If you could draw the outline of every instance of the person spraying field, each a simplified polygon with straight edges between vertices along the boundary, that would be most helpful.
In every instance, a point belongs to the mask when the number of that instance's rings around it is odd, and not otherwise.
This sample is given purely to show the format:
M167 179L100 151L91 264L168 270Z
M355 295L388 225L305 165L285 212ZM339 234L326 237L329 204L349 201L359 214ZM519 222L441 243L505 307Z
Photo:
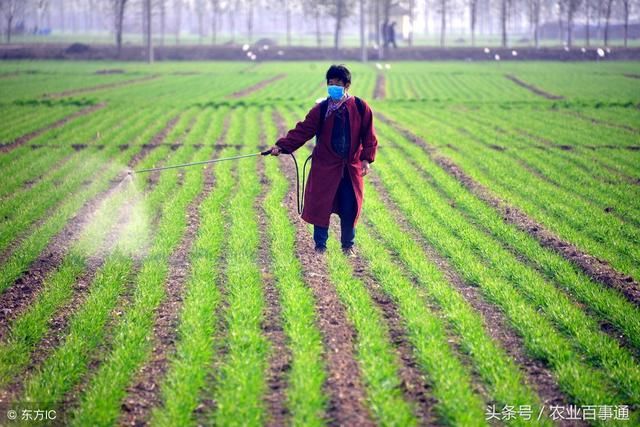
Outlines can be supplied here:
M365 101L348 93L351 82L351 72L343 65L331 65L326 74L328 97L314 106L300 122L283 137L279 138L270 150L270 155L277 156L281 153L292 153L303 145L315 135L316 139L308 181L304 195L305 201L302 212L302 219L314 226L315 250L319 253L325 252L331 213L337 213L340 218L342 250L348 255L354 255L355 228L361 213L364 193L363 177L369 172L370 164L374 162L378 144L373 124L373 112Z

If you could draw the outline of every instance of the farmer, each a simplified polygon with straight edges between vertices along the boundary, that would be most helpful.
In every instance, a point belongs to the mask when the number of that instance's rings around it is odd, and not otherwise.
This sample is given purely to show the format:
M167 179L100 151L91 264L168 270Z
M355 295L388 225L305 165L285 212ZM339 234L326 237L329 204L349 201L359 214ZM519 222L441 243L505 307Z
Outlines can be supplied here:
M328 97L310 109L304 120L297 123L294 129L289 130L286 136L279 139L271 149L271 154L276 156L283 152L294 152L317 134L316 144L313 150L311 167L304 196L305 203L303 208L302 219L314 225L315 250L319 253L325 253L331 214L336 213L340 216L341 232L341 243L344 253L349 256L354 256L355 227L361 212L364 192L363 176L367 175L377 150L377 140L373 125L373 113L366 102L347 93L351 83L351 74L344 65L331 65L326 74Z

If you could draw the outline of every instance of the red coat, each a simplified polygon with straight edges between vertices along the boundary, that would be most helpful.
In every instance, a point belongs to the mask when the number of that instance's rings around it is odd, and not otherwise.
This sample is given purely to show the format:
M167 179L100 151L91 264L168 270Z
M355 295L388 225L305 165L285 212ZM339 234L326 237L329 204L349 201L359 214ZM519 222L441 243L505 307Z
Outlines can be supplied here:
M333 149L331 143L331 134L333 127L335 113L330 114L325 120L320 134L318 144L314 147L310 170L305 189L302 219L309 223L328 228L331 213L338 213L335 197L342 175L343 167L347 164L357 203L357 213L353 225L356 225L361 212L364 193L364 186L361 171L361 160L368 160L370 164L374 162L377 149L377 139L373 124L373 112L367 103L363 101L364 113L361 117L356 104L355 99L352 95L345 103L349 118L351 137L350 153L347 159L340 157ZM294 129L289 130L287 134L276 142L278 146L289 152L293 152L299 148L315 135L320 122L320 103L317 103L308 113L303 121L298 122Z

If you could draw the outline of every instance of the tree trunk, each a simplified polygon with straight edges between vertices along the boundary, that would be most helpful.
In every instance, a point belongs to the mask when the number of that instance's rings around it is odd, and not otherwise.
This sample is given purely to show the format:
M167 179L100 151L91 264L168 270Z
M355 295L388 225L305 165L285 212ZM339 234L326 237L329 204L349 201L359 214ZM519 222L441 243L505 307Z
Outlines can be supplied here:
M160 43L163 47L164 45L165 34L166 16L166 0L161 0L160 3Z
M384 53L384 48L383 43L381 40L381 31L380 26L381 28L380 9L381 5L379 1L374 1L375 13L375 25L376 43L378 47L378 58L379 60L383 59Z
M322 43L321 31L320 20L320 11L318 7L319 6L316 6L315 13L315 18L316 34L316 38L317 48L321 47Z
M507 0L501 0L501 13L500 17L501 21L501 31L502 35L501 44L503 48L507 48Z
M443 48L445 44L446 19L446 0L441 0L441 26L440 43L440 47Z
M613 0L607 0L607 5L605 14L605 18L604 39L604 46L608 46L609 27L609 23L611 14L612 4Z
M153 63L154 59L153 43L152 36L152 21L151 4L151 0L146 0L146 27L147 49L147 63Z
M7 44L10 44L11 42L12 29L13 21L13 14L10 14L7 19Z
M624 47L627 48L628 40L628 32L629 10L629 0L623 0L624 14Z
M413 46L413 37L414 29L413 31L414 23L414 1L416 0L409 0L409 22L410 28L408 36L408 46L411 47Z
M558 26L559 30L558 37L561 42L564 40L564 29L562 17L564 12L564 4L563 2L559 0L558 3L559 7L558 14Z
M585 1L586 7L586 29L585 27L586 33L586 47L590 46L590 15L591 11L590 6L590 1L592 0L587 0Z
M572 46L572 40L573 18L573 9L572 0L569 0L568 8L567 13L567 47L571 48Z
M120 57L121 53L122 43L123 23L124 17L124 13L126 4L126 0L118 0L117 4L116 19L116 36L117 52L117 56Z
M286 32L287 46L291 47L292 41L292 35L291 16L291 12L288 1L285 2L286 14Z
M140 4L142 8L141 12L142 26L141 30L142 38L142 45L146 47L147 45L147 11L146 13L147 7L147 0L142 0Z
M253 3L251 0L247 5L248 5L247 23L248 43L252 43L253 29Z
M216 44L217 33L217 29L218 7L217 0L213 0L211 1L212 9L212 44Z
M337 55L339 49L340 35L343 17L343 10L344 0L337 0L336 5L337 5L336 16L336 23L334 37L334 49Z
M359 0L360 4L360 24L361 58L361 62L367 62L367 43L365 37L365 15L364 0Z
M475 47L475 31L477 15L477 0L471 0L469 4L470 6L470 16L471 38L471 45Z
M235 41L235 15L234 11L230 8L228 15L229 13L229 17L230 21L229 21L231 37L231 42L234 43Z
M176 45L178 45L180 40L181 22L182 18L182 0L174 0L175 2L175 41Z
M424 20L425 24L424 31L424 35L427 36L429 35L429 28L428 24L429 20L429 0L425 0L424 3Z
M198 27L199 40L199 44L202 44L204 36L204 18L205 8L204 4L200 3L197 5L199 6L199 10L197 11Z
M541 6L540 1L542 0L534 0L534 32L535 48L539 48L539 34L540 14L540 10Z
M65 30L65 5L64 0L60 0L60 22L61 32L64 32Z

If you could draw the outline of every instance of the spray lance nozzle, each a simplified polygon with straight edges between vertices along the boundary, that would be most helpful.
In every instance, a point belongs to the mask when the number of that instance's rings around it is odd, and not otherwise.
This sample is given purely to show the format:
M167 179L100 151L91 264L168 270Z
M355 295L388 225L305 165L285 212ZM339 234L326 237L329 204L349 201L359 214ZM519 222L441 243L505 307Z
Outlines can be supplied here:
M212 163L223 161L232 160L257 156L266 156L272 154L272 148L261 152L242 155L213 159L202 161L161 167L138 170L128 170L128 176L131 176L135 173L141 173L166 170ZM293 153L283 149L281 149L281 153L291 155L295 165L296 173L297 210L299 215L302 213L304 198L304 194L307 164L312 157L312 155L308 156L304 163L302 181L302 192L301 194L300 183L299 170L297 161Z

